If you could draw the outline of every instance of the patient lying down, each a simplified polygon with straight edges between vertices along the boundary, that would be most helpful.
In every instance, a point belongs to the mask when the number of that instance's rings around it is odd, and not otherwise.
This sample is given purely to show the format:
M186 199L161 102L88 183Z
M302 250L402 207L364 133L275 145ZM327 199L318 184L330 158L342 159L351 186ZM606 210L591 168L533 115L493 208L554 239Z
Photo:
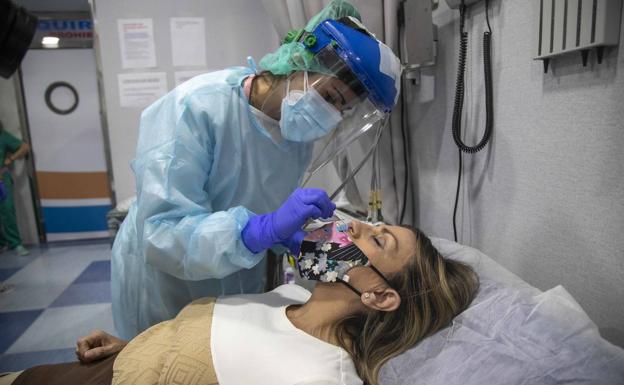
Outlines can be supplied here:
M22 372L13 382L6 377L0 379L0 384L223 384L360 384L364 382L376 385L380 368L386 361L412 347L421 340L449 324L454 317L468 307L478 288L478 279L471 268L459 262L443 258L423 233L413 228L383 225L375 227L359 222L349 224L348 237L368 259L369 264L356 266L348 270L348 276L337 277L349 282L319 282L311 293L298 285L283 285L268 293L200 299L186 306L175 319L158 323L127 343L99 330L77 341L76 354L80 362L36 367ZM313 263L305 261L306 267L317 274L332 264L321 251Z

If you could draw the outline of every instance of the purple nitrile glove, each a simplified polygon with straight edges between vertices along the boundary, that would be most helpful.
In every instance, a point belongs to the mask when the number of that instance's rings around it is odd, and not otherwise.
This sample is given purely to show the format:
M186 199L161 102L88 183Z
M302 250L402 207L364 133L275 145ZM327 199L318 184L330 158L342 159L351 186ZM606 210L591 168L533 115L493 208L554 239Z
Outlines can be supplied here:
M251 218L241 233L244 244L250 251L257 253L268 248L277 243L281 243L287 247L294 253L299 251L299 245L305 235L301 228L310 219L331 217L336 207L324 190L313 188L301 188L294 191L287 199L278 210Z
M300 252L300 247L303 240L307 234L304 230L299 230L286 240L281 242L282 245L289 249L292 255L298 256Z

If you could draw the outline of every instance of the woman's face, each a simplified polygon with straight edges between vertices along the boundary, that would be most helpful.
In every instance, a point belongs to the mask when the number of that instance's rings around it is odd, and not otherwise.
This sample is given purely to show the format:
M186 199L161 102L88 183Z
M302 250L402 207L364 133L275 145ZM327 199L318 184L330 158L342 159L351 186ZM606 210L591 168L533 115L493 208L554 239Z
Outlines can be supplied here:
M387 277L403 270L415 253L417 242L415 235L411 230L402 227L385 225L373 226L358 221L354 221L349 224L349 235L351 239L356 245L368 258L371 264L374 266Z
M308 84L312 87L329 103L333 105L338 111L342 112L353 107L360 100L356 94L344 83L338 78L322 74L308 72ZM304 90L304 79L303 72L298 72L290 76L290 89Z
M341 113L353 108L359 103L362 98L358 97L349 87L337 78L315 73L308 73L308 84L316 90L325 100L336 108ZM283 98L286 96L287 86L287 80L283 79L281 84L277 88L273 90L269 87L260 83L254 83L255 91L258 95L253 103L254 107L258 108L271 117L277 120L281 119L281 106ZM289 76L289 83L288 87L292 90L304 90L304 71L298 71Z
M309 82L326 101L334 106L338 111L343 112L353 107L360 100L356 94L344 83L337 78L318 74L311 74Z

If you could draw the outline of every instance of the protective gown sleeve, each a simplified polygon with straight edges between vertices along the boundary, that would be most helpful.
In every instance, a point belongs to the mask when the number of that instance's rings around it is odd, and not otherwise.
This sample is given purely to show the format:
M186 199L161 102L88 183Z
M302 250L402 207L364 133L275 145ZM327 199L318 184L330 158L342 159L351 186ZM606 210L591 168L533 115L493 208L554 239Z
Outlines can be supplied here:
M137 207L136 224L140 247L146 263L178 278L188 280L199 280L211 278L222 278L243 268L252 268L265 254L255 254L246 248L241 238L241 232L254 213L239 205L224 211L213 211L210 187L208 182L213 158L219 152L215 145L212 119L206 111L206 104L210 99L191 96L176 100L175 91L145 109L141 117L141 126L136 158L133 162L137 185Z

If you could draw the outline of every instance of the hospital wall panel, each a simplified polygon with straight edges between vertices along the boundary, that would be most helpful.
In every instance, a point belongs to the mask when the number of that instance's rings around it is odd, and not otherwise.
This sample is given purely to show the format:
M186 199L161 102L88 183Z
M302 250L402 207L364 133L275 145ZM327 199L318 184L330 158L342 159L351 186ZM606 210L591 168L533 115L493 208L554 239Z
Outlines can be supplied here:
M563 57L552 62L550 71L545 75L541 62L533 60L538 35L539 1L492 0L489 7L493 46L492 53L494 107L494 131L491 143L477 155L463 155L464 173L458 211L459 241L479 249L531 284L543 290L561 284L570 292L597 324L604 338L624 347L624 150L624 37L620 37L620 47L606 51L603 63L599 65L592 52L587 68L582 66L580 55ZM439 54L436 67L432 70L435 77L435 100L423 103L414 100L410 105L411 157L418 212L417 224L431 235L453 239L452 221L458 171L458 151L451 134L451 126L457 65L459 14L441 2L433 16L439 32ZM464 140L467 144L477 143L483 132L485 121L485 105L481 38L487 29L483 1L470 8L466 26L470 38L466 84ZM419 93L418 86L409 91Z
M43 207L43 213L46 220L45 223L46 233L63 233L88 232L102 231L106 232L107 228L106 215L111 208L110 204L98 206L83 206L73 207L69 206L63 207Z
M40 199L81 199L104 198L110 198L110 193L107 172L60 172L38 171L37 176Z
M111 192L108 176L103 133L101 125L94 50L90 49L33 49L28 52L21 65L26 108L40 203L42 224L48 241L55 241L62 233L62 240L107 237L105 208L111 208ZM66 108L66 113L60 113L54 108ZM61 83L65 86L52 88ZM95 205L93 199L101 200Z
M175 71L206 71L247 64L246 57L251 56L258 62L264 54L274 50L278 45L279 39L261 1L235 0L222 1L218 0L203 1L197 0L137 0L133 1L113 0L95 0L91 2L95 21L94 25L97 36L96 50L99 57L99 74L104 93L106 116L116 200L120 202L135 195L135 182L130 163L135 155L140 116L143 107L122 107L120 103L117 75L141 72L165 72L167 79L167 89L171 90L175 87L174 76ZM154 36L156 67L134 69L123 69L118 28L118 19L136 19L147 18L152 20ZM170 17L203 17L205 21L206 66L173 66L170 25Z

